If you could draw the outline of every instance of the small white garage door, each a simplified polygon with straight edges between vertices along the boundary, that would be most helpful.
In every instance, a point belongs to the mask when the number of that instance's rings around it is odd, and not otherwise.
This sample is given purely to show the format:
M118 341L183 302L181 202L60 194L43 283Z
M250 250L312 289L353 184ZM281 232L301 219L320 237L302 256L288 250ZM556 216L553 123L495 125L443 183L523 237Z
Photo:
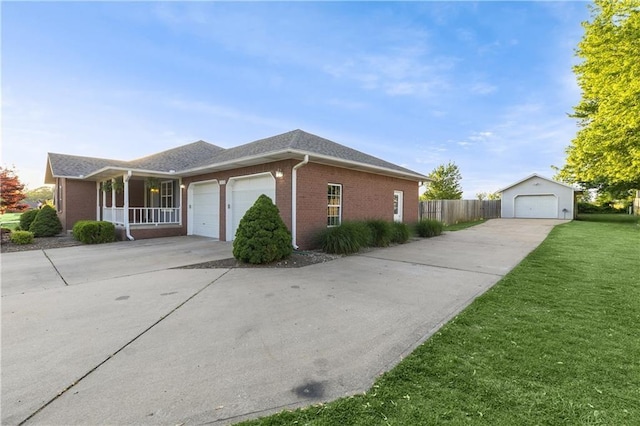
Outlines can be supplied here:
M520 195L515 198L514 212L516 218L558 218L557 208L558 210L557 197L554 195Z
M230 213L227 220L231 219L230 228L228 227L227 239L230 240L234 239L237 228L242 218L246 212L255 202L260 195L264 194L268 196L275 202L275 180L271 174L267 174L249 177L236 178L230 179L230 193L227 191L228 202Z
M190 222L190 234L215 238L219 238L219 186L217 182L207 182L205 183L193 183L189 203L190 212L189 216Z

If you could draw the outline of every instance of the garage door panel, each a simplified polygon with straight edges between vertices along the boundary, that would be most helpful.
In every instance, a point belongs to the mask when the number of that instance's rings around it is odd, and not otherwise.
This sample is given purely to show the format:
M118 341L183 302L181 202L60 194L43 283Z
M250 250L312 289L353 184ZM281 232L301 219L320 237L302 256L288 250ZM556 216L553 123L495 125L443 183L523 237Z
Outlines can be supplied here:
M231 187L231 204L232 208L231 219L231 226L229 238L233 239L240 221L248 209L253 205L260 195L264 194L268 196L275 202L275 181L271 175L260 176L247 178L242 178L234 181Z
M215 238L219 238L219 185L215 182L209 182L211 183L194 184L192 192L192 198L190 202L191 210L191 234Z
M517 218L557 218L557 197L553 195L522 195L516 197L514 202L515 216Z

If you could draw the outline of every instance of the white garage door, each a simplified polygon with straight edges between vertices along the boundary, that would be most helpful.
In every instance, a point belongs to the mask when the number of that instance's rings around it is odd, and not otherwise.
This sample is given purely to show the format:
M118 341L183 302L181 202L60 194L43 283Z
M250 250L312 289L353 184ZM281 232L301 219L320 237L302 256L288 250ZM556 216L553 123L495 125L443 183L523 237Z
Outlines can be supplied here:
M192 191L190 191L191 198L189 202L190 210L189 218L190 220L190 234L215 238L219 238L219 186L217 182L208 182L206 183L196 183L192 184Z
M228 227L227 239L230 240L234 239L236 231L240 221L246 212L255 202L260 195L264 194L270 197L275 204L275 180L270 173L264 175L242 178L233 178L230 187L230 194L231 198L227 200L231 210L230 215L231 220L230 229Z
M515 199L515 204L514 209L516 218L558 218L557 207L557 197L553 195L526 195L524 196L517 196Z

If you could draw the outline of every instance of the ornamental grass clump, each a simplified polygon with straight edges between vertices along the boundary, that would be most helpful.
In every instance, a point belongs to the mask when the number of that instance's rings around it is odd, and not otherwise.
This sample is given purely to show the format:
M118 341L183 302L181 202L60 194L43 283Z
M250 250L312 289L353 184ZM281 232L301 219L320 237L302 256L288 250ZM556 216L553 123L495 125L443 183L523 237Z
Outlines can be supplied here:
M324 252L334 254L350 254L357 253L361 248L370 246L372 241L372 232L365 222L344 222L336 227L331 227L322 231L319 236L319 244Z
M290 256L293 250L291 239L291 234L282 220L277 207L268 196L262 194L245 214L239 224L233 243L233 255L238 260L253 264L265 264L280 260Z
M444 226L443 223L435 220L427 219L423 219L417 223L415 227L416 233L419 237L427 238L437 236L442 234Z
M392 236L391 241L392 243L403 244L407 242L411 236L411 232L409 227L407 224L399 222L394 222L392 225Z
M375 247L387 247L391 242L393 234L392 223L381 219L371 219L366 221L366 225L371 229L372 238L371 245Z
M48 205L44 205L41 209L38 210L35 218L31 224L30 223L29 231L33 233L35 237L51 237L59 234L62 230L62 225L54 208Z

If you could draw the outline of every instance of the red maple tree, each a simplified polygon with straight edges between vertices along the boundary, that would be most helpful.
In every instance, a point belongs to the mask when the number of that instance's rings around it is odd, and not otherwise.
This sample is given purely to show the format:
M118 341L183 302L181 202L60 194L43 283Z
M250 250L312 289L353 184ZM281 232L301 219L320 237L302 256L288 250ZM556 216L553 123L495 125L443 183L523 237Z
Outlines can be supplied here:
M21 183L14 168L0 167L0 214L4 214L6 212L22 212L30 207L22 202L26 197L24 193L24 184Z

